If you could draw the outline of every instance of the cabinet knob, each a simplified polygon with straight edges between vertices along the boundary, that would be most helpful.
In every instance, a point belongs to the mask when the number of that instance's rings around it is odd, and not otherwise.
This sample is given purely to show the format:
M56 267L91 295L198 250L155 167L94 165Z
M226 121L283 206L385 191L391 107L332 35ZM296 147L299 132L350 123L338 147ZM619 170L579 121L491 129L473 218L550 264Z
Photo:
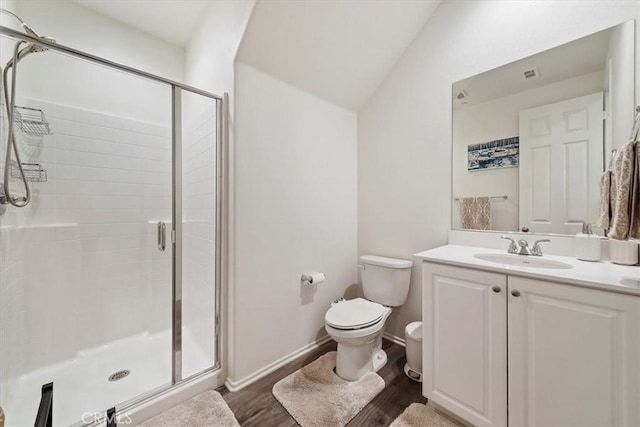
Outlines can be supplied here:
M519 297L521 295L519 291L518 290L514 290L510 293L515 297Z
M498 286L494 286L493 285L492 290L497 293L501 292L501 288Z

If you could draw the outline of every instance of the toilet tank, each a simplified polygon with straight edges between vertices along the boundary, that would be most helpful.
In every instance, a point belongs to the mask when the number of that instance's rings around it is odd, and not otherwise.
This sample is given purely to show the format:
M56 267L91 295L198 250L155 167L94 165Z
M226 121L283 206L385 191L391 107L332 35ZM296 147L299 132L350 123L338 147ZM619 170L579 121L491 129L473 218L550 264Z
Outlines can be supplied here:
M360 257L360 263L363 268L361 271L361 277L364 296L368 300L392 307L399 306L406 302L410 284L411 270L413 265L412 261L401 259L391 258L372 255L365 255Z

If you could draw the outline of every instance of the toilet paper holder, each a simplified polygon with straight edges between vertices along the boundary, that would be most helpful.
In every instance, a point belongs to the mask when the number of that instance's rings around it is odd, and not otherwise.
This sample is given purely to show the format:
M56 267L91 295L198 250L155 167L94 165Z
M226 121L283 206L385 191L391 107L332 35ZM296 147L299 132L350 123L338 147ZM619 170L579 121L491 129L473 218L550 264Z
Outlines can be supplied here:
M326 275L320 272L317 273L303 274L300 279L303 285L314 285L322 282L326 279Z

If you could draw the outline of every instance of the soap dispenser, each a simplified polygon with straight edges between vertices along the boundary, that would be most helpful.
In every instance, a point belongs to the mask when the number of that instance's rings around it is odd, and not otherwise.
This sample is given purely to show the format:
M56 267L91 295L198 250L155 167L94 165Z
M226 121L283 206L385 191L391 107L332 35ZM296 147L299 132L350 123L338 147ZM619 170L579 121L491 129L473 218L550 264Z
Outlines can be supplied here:
M601 240L599 236L592 234L592 225L583 221L582 232L576 234L575 243L575 254L577 259L585 261L600 261L601 257Z

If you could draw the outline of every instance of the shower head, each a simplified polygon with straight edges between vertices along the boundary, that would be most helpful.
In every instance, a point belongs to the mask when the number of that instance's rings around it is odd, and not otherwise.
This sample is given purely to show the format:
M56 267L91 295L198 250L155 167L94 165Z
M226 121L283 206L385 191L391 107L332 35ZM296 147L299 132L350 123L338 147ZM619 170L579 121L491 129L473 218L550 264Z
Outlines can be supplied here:
M28 42L25 47L24 47L17 52L17 63L21 60L26 56L32 53L36 53L48 51L49 48L32 42ZM50 37L44 36L36 36L40 39L52 43L56 43L56 40ZM5 69L8 69L14 66L14 58L12 57L5 66Z
M36 32L24 22L22 22L22 26L26 33L32 36L42 40L54 43L56 43L56 40L50 37L46 36L42 36ZM39 50L35 50L33 51L38 51L49 50L47 49L49 48L37 46Z
M35 31L25 23L23 21L21 24L26 33L32 36L45 41L53 43L56 43L56 40L50 37L46 36L42 36ZM30 48L29 53L34 52L34 53L41 52L49 50L49 48L31 43L26 46Z
M34 43L29 43L28 47L30 48L30 52L36 53L41 52L48 51L49 49L48 47L40 45L38 45ZM46 36L39 36L38 35L39 39L52 43L56 43L56 40L50 37Z
M5 13L13 17L19 21L26 34L51 43L56 43L56 40L50 37L42 36L25 23L21 18L12 12L5 9L0 8L0 12ZM24 56L29 53L34 53L41 52L49 50L48 48L43 46L37 45L33 43L28 43L27 47L23 48L20 52L23 53L20 58Z
M7 10L0 8L0 12L8 14L18 20L25 31L27 35L31 36L31 41L27 41L19 39L15 44L13 51L13 55L2 71L2 81L5 105L8 120L7 147L5 161L3 191L4 197L2 204L9 203L18 208L23 208L29 204L31 197L31 190L20 159L19 152L14 133L14 116L15 110L17 65L20 60L31 53L36 53L49 50L49 48L41 45L38 41L50 43L57 43L54 39L40 35L31 28L20 18L15 14ZM10 190L9 169L12 159L12 150L19 168L26 195L21 199L13 198ZM8 74L10 69L12 69L11 76L12 75L11 83L9 86Z

